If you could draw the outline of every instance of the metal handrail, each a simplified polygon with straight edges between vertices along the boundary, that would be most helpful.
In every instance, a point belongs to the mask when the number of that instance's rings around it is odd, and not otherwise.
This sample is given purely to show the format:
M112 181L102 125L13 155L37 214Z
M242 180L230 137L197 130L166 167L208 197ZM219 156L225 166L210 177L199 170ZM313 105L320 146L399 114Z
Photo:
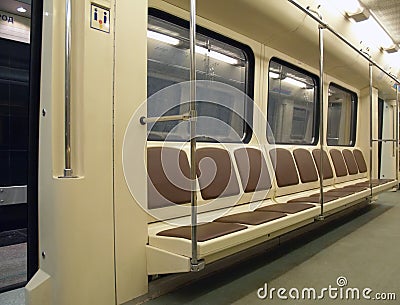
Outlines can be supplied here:
M186 121L191 119L191 115L189 111L188 113L183 113L185 114L167 116L153 117L146 118L145 116L140 117L139 121L141 125L144 125L148 123L164 122L171 121L178 121L183 120L181 121Z
M399 93L400 85L398 82L396 85L396 168L396 180L398 181L399 179ZM398 187L398 183L397 184L397 189Z
M147 118L143 116L139 119L140 124L144 125L148 123L172 121L185 120L190 121L190 169L191 191L191 250L192 250L190 271L195 272L204 269L205 264L204 260L200 260L198 257L197 230L198 223L197 218L197 190L196 177L197 173L196 150L196 122L197 118L196 105L196 55L195 51L196 41L196 0L190 0L190 99L189 112L184 114L159 117L153 117Z
M373 108L373 64L369 62L369 85L370 105L370 111L369 115L370 119L369 129L370 137L370 148L369 169L369 183L371 195L370 196L370 200L372 200L373 193L372 182L372 167L373 147L373 135L372 122L373 118L372 114Z
M370 147L369 178L371 193L371 200L372 198L372 147L373 143L372 126L372 106L373 102L372 93L372 84L373 86L372 74L373 66L377 67L380 71L391 79L398 85L400 82L395 76L388 72L376 62L366 53L362 50L360 50L342 35L336 31L325 22L322 20L320 12L314 15L315 11L310 10L309 7L304 7L295 0L287 0L292 4L315 21L319 23L319 26L324 28L328 30L357 53L363 57L369 64L369 71L370 103ZM396 146L399 147L398 139L399 139L398 121L399 121L397 112L396 140L397 140ZM397 102L396 105L398 110L399 105L398 96L398 87L396 93L396 98ZM399 149L397 149L396 158L397 162L399 158ZM397 170L397 179L399 174ZM399 165L397 163L396 169Z
M372 139L373 142L396 142L396 139Z
M319 38L319 53L320 51L319 68L320 75L319 82L320 89L319 96L321 105L320 106L320 166L319 170L320 196L320 203L321 209L319 217L316 219L320 220L324 220L324 188L323 183L324 179L323 175L324 147L324 87L324 30L325 28L321 25L318 26ZM322 15L318 14L320 19L322 19Z
M66 0L65 23L65 139L65 162L64 173L63 178L72 178L73 172L71 164L71 51L72 29L72 20L71 13L72 7L71 0Z
M305 13L325 28L346 44L365 59L371 64L376 67L396 83L400 83L400 81L393 75L388 72L377 63L369 57L369 55L360 50L349 41L342 35L340 34L331 27L325 22L317 16L314 15L311 11L304 7L295 0L287 0L303 12Z
M191 165L190 168L191 190L191 242L192 246L191 269L192 272L196 272L202 270L204 267L204 260L198 260L197 241L197 203L196 180L197 163L196 162L196 120L197 116L196 109L196 54L195 50L196 44L196 0L190 0L190 118L190 161Z
M396 115L395 110L395 106L391 105L393 114L392 117L393 117L392 126L392 134L394 138L395 136L395 131L396 127L395 123L396 121L395 117ZM395 157L396 155L395 148L396 150L395 138L392 142L392 157ZM396 89L397 91L397 86Z

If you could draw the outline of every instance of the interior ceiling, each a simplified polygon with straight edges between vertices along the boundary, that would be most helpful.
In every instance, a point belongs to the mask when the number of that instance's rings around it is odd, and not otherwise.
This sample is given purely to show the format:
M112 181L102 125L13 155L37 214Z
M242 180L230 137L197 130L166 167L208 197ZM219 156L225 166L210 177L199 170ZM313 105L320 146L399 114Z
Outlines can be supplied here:
M0 0L0 10L24 17L29 18L31 17L31 0ZM16 8L23 7L28 11L24 13L22 13L18 12Z
M362 5L372 11L378 19L379 21L392 38L396 44L400 44L400 0L358 0ZM30 18L31 14L31 0L0 0L0 10L12 13L21 16ZM19 13L16 9L21 6L27 9L27 13Z
M400 43L400 0L360 0L359 2L363 4L363 5L374 13L379 21L389 34L397 45Z

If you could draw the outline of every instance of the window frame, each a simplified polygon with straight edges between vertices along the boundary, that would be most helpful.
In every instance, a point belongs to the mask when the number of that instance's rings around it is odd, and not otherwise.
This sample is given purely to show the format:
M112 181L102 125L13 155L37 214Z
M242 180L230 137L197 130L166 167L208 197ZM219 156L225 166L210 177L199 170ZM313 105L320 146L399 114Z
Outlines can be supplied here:
M334 82L330 82L328 86L328 108L326 116L327 116L327 128L325 137L326 145L328 146L335 147L355 147L355 146L357 139L357 132L358 110L358 95L357 93ZM331 86L350 94L352 97L351 112L352 110L351 116L350 127L351 125L350 134L350 144L346 145L332 145L328 143L328 127L329 117L328 119L329 111L329 89Z
M204 141L200 140L197 142L212 143L241 143L248 144L252 138L253 132L253 122L254 100L255 68L255 56L251 47L243 43L208 29L199 25L196 25L196 32L203 35L227 44L242 50L245 56L247 64L245 79L245 86L246 90L244 93L249 97L252 102L251 103L245 101L245 112L243 136L241 142L233 141L229 142L217 141ZM188 29L190 28L190 22L186 20L161 10L149 6L148 11L148 16L158 18L178 26ZM162 140L150 140L153 141L166 141L166 139Z
M277 57L271 57L268 65L267 74L268 81L267 104L267 109L266 116L268 125L268 116L270 104L270 79L269 75L271 63L274 62L301 73L306 76L310 77L314 80L315 84L314 107L313 106L314 114L314 120L312 130L312 137L313 141L310 143L286 142L277 142L274 135L275 143L270 143L269 138L269 129L267 124L266 137L269 144L287 145L308 146L316 146L319 142L319 136L320 114L320 92L319 77L311 72L293 64L287 61L281 59Z

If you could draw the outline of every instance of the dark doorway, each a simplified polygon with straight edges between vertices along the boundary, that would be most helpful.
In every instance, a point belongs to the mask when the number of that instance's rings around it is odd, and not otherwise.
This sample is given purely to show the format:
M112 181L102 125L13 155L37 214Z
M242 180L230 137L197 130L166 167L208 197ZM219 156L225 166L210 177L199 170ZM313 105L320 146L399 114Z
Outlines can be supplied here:
M382 139L383 131L383 120L384 100L378 98L378 139ZM378 145L378 177L381 177L381 167L382 159L381 161L382 155L382 142L379 142Z
M40 63L42 19L42 0L24 1L7 0L0 2L0 10L1 16L0 25L1 29L0 34L0 292L6 291L25 285L38 268L38 253L37 178L38 123L40 88Z

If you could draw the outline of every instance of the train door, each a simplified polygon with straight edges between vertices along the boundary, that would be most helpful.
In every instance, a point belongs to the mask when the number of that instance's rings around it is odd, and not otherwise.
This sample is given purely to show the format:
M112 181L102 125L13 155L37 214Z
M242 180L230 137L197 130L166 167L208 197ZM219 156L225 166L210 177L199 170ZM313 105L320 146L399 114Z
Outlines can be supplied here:
M380 100L382 111L382 124L381 122L382 130L381 144L380 153L381 151L380 160L380 178L385 179L396 179L396 171L398 171L396 152L397 147L395 139L396 139L396 124L398 124L398 120L396 118L396 100Z
M41 40L35 36L42 31L37 29L36 21L41 22L41 7L36 13L34 10L40 1L20 1L11 0L0 2L0 271L0 292L23 286L37 270L37 209L37 202L35 192L37 188L37 159L34 153L39 145L35 127L37 123L39 87L40 78L35 67L32 63L40 59L36 48L41 45Z
M31 3L31 37L30 60L30 79L29 86L30 90L29 101L29 123L28 164L28 180L27 191L28 213L28 226L27 230L28 234L27 247L27 282L32 278L39 268L39 261L38 210L38 172L39 130L39 116L46 116L46 109L40 110L41 74L42 43L43 5L43 0L32 0Z

